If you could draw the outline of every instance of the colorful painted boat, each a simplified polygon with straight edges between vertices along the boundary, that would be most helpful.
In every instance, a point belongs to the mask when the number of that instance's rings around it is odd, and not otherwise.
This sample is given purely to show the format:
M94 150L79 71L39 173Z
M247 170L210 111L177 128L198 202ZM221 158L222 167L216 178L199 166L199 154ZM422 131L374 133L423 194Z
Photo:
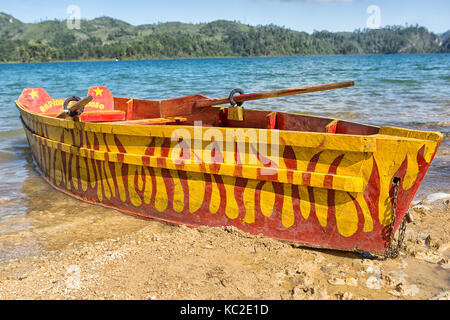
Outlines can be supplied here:
M389 228L398 229L419 186L442 140L441 133L365 125L336 119L288 113L241 109L244 120L236 120L231 116L237 108L212 106L228 99L210 99L201 95L158 101L114 97L106 87L90 87L88 94L93 98L80 115L60 119L55 117L63 110L64 99L52 99L44 89L36 88L25 89L16 103L35 160L47 181L55 188L81 200L117 209L130 214L191 226L234 226L247 232L300 243L307 246L376 253L383 253L389 245Z

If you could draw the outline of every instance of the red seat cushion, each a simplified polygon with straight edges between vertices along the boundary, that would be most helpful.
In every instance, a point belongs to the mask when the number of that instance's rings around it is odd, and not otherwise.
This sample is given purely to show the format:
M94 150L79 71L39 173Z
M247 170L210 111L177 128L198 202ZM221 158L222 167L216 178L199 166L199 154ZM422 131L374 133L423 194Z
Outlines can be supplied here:
M97 122L118 121L122 121L126 119L126 113L125 111L117 110L106 110L104 111L85 111L79 116L83 122Z

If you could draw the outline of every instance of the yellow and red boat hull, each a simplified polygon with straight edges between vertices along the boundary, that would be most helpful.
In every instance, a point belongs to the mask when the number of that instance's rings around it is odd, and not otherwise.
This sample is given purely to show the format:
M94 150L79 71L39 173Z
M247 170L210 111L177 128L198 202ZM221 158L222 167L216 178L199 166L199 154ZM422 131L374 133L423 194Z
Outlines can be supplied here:
M257 164L245 165L238 161L226 163L213 154L214 161L194 161L221 141L207 135L207 127L127 124L81 122L76 119L62 120L29 111L16 101L34 159L47 181L57 189L85 201L117 209L131 214L189 226L233 226L247 232L300 243L307 246L379 253L385 250L389 242L385 234L392 220L393 208L393 178L400 178L395 231L399 226L442 140L441 133L382 127L374 135L353 135L277 130L279 157L277 168L270 174L262 174L268 160L259 154L261 150L253 150L257 157ZM170 155L180 146L180 140L171 139L175 130L181 130L192 137L198 136L196 147L189 149L190 154L184 158L192 161L176 162ZM250 142L246 140L244 154L233 153L232 158L252 156ZM271 130L254 129L256 135L265 134L270 137L267 145L271 149ZM227 128L214 128L223 132L222 137L227 137Z

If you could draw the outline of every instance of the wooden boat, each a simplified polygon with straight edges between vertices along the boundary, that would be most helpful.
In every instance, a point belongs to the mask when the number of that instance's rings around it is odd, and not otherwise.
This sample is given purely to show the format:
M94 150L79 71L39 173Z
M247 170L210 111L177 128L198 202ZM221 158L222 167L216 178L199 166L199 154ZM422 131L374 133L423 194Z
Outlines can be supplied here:
M105 86L91 87L85 100L71 99L65 102L69 111L63 111L64 99L52 99L43 88L26 88L16 102L34 158L45 178L53 187L81 200L117 209L130 214L191 226L234 226L247 232L300 243L306 246L375 253L379 254L386 250L407 213L408 208L442 140L441 133L365 125L336 119L272 111L249 110L237 105L244 101L338 88L354 85L348 82L251 94L231 95L225 98L211 99L199 94L175 99L156 101L115 97ZM233 101L233 106L216 106ZM84 112L75 111L84 106Z

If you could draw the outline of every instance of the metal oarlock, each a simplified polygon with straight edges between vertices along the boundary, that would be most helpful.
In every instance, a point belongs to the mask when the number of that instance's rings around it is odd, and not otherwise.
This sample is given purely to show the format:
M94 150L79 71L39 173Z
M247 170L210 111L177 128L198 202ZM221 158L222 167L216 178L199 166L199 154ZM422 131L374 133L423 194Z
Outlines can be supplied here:
M244 119L244 115L243 108L242 106L243 102L236 102L234 99L234 95L237 93L244 94L244 90L236 88L238 89L234 89L230 92L229 99L231 107L229 108L228 109L228 119L230 120L234 120L243 121Z
M68 116L72 117L83 114L84 108L84 107L81 109L73 113L71 113L68 107L69 103L73 101L77 102L81 100L81 98L76 96L71 96L65 100L63 106L65 111L68 115Z

